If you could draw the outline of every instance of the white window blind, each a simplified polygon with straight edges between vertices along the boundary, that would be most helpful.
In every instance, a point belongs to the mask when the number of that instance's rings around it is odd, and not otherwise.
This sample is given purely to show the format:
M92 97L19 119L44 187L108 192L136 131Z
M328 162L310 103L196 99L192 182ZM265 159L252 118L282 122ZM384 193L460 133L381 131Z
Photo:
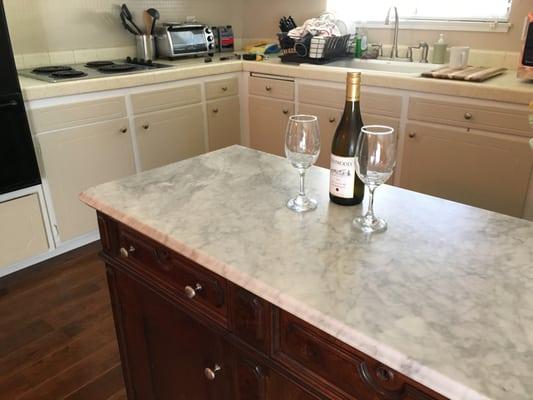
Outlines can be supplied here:
M511 5L511 0L394 0L371 0L367 1L345 0L328 0L328 10L353 21L366 21L373 22L384 21L389 6L396 6L401 20L465 21L480 22L507 22Z

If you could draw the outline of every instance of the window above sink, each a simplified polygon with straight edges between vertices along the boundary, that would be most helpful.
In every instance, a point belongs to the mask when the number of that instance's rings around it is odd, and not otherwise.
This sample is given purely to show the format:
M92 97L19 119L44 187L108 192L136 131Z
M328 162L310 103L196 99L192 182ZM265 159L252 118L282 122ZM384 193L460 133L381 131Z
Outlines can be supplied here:
M398 0L394 1L388 0L374 0L370 2L366 2L364 7L361 7L359 2L351 0L327 0L327 10L343 16L347 20L362 22L369 28L389 28L384 22L387 10L392 5L397 5L402 29L445 30L499 32L507 32L511 26L509 19L512 0L471 0L467 1L461 0Z

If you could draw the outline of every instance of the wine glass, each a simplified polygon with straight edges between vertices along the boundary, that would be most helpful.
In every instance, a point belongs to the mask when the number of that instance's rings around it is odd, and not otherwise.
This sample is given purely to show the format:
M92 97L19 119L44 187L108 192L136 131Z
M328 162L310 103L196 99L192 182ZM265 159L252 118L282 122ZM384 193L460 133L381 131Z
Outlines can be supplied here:
M296 197L289 200L287 204L287 208L300 213L316 209L317 205L317 201L306 196L305 188L305 176L306 172L316 161L320 152L320 138L318 120L317 116L307 115L295 115L289 117L286 133L285 142L285 151L287 158L298 171L300 179L300 188L299 193Z
M354 219L353 223L355 227L366 233L373 233L382 232L387 229L387 223L382 219L375 216L373 208L374 197L374 193L377 188L391 177L396 163L397 137L394 129L390 127L378 125L369 125L362 128L357 143L355 159L355 165L356 173L369 190L368 209L366 213L360 217Z

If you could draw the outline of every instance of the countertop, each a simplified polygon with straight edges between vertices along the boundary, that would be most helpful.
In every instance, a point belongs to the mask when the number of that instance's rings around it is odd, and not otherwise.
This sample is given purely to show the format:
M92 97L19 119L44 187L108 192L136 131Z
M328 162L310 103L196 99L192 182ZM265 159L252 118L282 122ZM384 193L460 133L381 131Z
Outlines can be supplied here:
M314 167L309 172L309 193L320 202L316 211L301 216L285 208L285 201L297 192L298 174L285 159L238 146L232 147L89 189L81 195L82 201L196 261L202 265L423 384L452 399L533 400L533 223L386 185L376 191L376 213L389 221L389 230L383 234L368 237L351 228L351 220L361 212L361 207L340 207L328 201L329 174L326 169Z
M211 63L204 63L203 58L189 59L174 61L160 60L174 67L138 74L113 76L95 79L55 83L44 82L25 77L19 77L24 97L26 101L132 87L241 71L280 75L301 78L344 83L348 69L326 66L283 64L277 56L261 62L233 60L221 61L216 56ZM416 74L395 73L366 70L361 70L363 74L362 84L365 85L481 99L507 102L527 105L533 98L533 83L522 81L516 78L516 71L509 71L500 76L482 83L464 82L423 78Z

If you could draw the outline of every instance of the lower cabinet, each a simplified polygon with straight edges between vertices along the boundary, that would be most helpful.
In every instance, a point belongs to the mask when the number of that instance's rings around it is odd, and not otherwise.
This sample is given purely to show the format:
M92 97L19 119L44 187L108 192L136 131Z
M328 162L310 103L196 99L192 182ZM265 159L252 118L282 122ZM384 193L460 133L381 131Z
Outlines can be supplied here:
M134 279L119 271L111 271L110 277L111 286L115 292L115 311L121 327L119 334L124 340L121 349L123 357L127 359L125 363L128 367L127 379L131 380L129 396L133 399L150 399L165 400L188 399L209 400L213 399L234 400L314 400L319 399L283 376L264 366L254 357L226 342L222 336L210 330L183 311L176 305L166 301Z
M127 118L123 118L94 124L69 128L37 135L38 146L41 153L44 177L47 182L53 204L56 222L56 233L62 242L72 239L91 232L97 229L97 225L94 211L79 201L78 196L81 192L93 186L134 174L135 168L133 152Z
M252 148L280 156L285 156L284 143L286 129L289 116L294 114L295 108L293 102L261 97L249 96L249 103L250 125L250 144Z
M213 151L237 144L241 143L240 108L240 104L239 97L235 96L234 97L224 98L207 102L207 115L209 143L209 151Z
M49 248L41 206L39 201L38 194L33 194L0 203L0 243L4 244L0 253L0 268L4 267L30 257L46 252Z
M469 131L464 128L424 123L409 123L406 128L400 185L405 188L502 213L519 217L523 216L528 187L533 165L533 158L525 137L497 134L473 129Z
M171 109L143 114L135 118L135 123L140 161L142 170L147 170L159 167L201 154L206 151L203 105L198 104L191 106Z

